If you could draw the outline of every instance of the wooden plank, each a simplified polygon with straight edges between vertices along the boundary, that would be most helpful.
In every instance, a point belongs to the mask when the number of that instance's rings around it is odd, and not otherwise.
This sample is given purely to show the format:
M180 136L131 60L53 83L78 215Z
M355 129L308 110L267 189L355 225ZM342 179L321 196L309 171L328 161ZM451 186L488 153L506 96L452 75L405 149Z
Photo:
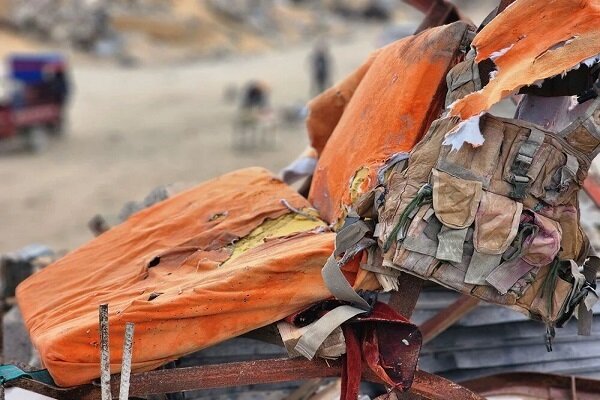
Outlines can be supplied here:
M455 323L468 313L475 309L480 302L477 298L467 295L463 295L454 302L430 319L421 324L420 328L423 340L423 344L428 343Z

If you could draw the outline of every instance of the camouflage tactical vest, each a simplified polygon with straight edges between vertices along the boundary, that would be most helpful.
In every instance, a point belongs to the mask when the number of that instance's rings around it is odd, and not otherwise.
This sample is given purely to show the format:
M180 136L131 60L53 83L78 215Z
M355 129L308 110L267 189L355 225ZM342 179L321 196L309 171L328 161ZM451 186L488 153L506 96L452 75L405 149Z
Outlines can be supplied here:
M589 255L589 243L579 223L578 193L593 159L600 151L600 99L595 99L564 129L554 132L520 119L499 118L489 114L482 115L479 120L479 130L485 141L477 148L466 142L457 150L443 143L459 122L456 117L444 117L434 122L426 135L411 153L407 163L399 163L392 168L385 184L385 196L378 209L379 224L376 231L386 267L406 272L487 301L508 306L544 322L550 327L563 325L583 299L588 310L595 301L595 270L590 262L585 276L580 271ZM448 77L448 104L480 87L475 65L470 58L452 69Z

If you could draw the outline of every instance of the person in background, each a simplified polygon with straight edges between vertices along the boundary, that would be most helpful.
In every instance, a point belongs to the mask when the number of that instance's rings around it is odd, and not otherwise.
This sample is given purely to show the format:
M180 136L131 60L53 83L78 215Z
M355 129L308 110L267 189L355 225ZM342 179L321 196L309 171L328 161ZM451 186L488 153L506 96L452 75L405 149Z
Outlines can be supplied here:
M270 104L270 87L264 82L256 80L252 80L246 84L241 93L241 100L239 112L234 125L234 147L242 149L259 146L275 146L276 126L275 116Z
M69 82L64 69L62 65L51 65L45 72L45 84L47 85L51 101L62 106L67 102L70 92Z
M323 40L319 40L314 48L310 57L311 91L311 95L314 96L322 92L331 85L331 57L327 43Z
M267 109L269 105L269 90L266 84L259 81L250 81L247 85L243 92L242 104L241 105L243 110L250 111L258 111Z

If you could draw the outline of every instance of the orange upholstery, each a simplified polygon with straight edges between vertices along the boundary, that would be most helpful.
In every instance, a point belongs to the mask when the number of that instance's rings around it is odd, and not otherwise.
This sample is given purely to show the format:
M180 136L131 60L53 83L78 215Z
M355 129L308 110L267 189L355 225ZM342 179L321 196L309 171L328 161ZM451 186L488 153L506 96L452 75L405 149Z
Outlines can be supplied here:
M467 119L487 110L503 98L534 82L560 74L577 66L580 62L600 54L600 31L597 27L600 20L600 2L596 0L553 0L549 1L527 0L517 0L494 19L474 38L473 45L477 51L476 62L492 57L498 71L484 88L461 99L452 108L452 114Z
M321 154L314 176L309 200L319 211L322 218L331 223L337 221L343 216L345 207L351 203L353 190L357 195L367 191L374 186L378 170L389 157L398 152L408 152L418 142L433 120L438 118L443 106L445 93L445 77L448 71L457 61L460 45L468 25L458 21L450 25L431 29L396 42L382 49L339 87L354 86L359 76L364 73L347 105L343 107L344 101L339 101L340 105L336 106L338 89L333 89L315 100L325 110L334 109L329 119L321 123L324 127L319 134L315 133L316 122L309 119L309 129L312 133L313 144L318 150L339 112L344 110ZM350 183L361 169L360 182ZM321 114L312 103L311 114Z
M340 82L322 93L310 101L308 105L309 111L306 121L306 125L311 145L319 154L323 151L324 147L339 121L343 113L346 106L349 102L359 84L373 62L380 50L377 50L370 54L366 61L352 73Z
M303 209L309 206L307 201L264 169L252 168L231 173L207 182L136 214L124 223L112 229L29 278L18 287L17 297L27 327L43 362L59 385L68 386L85 383L99 376L98 304L108 303L110 308L111 370L119 372L125 322L135 322L133 371L150 370L186 354L279 320L310 304L331 296L321 279L321 269L333 249L334 234L310 228L324 224L293 214L280 202L283 197L292 207ZM377 287L373 277L361 271L357 280L358 262L347 266L347 279L369 290ZM285 217L285 237L275 222ZM233 244L238 238L260 238L255 242L241 240ZM295 224L301 232L292 234Z

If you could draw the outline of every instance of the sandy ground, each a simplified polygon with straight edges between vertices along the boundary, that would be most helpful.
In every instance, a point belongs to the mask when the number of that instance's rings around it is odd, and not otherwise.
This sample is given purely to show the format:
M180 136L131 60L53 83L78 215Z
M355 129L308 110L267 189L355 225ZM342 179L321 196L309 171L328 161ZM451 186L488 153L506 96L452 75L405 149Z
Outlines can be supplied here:
M277 107L308 99L307 57L310 43L280 52L253 57L166 67L142 67L129 69L80 62L72 67L76 92L70 112L70 129L66 138L54 141L43 154L10 153L0 154L0 253L14 250L33 242L46 244L55 249L72 249L93 237L85 224L95 213L116 214L127 200L140 200L154 187L175 182L196 183L237 168L258 165L277 171L294 158L308 143L302 125L280 130L276 148L271 150L236 151L231 146L232 133L231 125L235 107L222 101L224 88L232 84L240 85L250 79L258 78L270 83L273 93L273 105ZM337 79L354 69L374 47L377 29L364 30L345 41L332 44Z

